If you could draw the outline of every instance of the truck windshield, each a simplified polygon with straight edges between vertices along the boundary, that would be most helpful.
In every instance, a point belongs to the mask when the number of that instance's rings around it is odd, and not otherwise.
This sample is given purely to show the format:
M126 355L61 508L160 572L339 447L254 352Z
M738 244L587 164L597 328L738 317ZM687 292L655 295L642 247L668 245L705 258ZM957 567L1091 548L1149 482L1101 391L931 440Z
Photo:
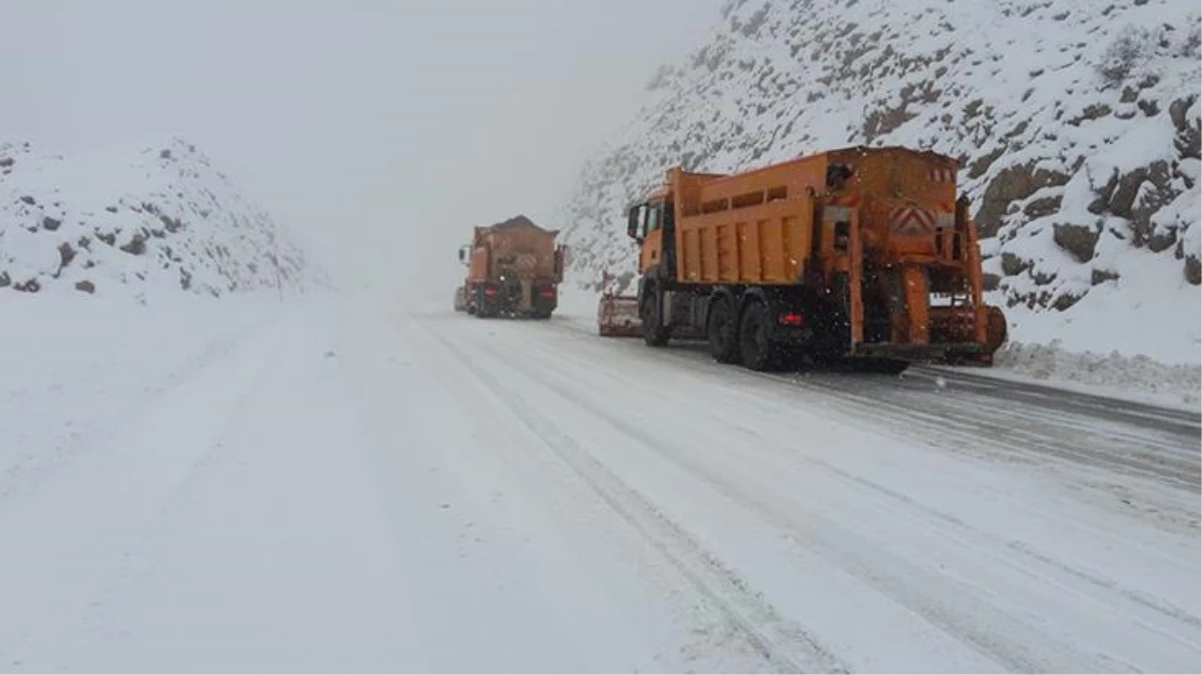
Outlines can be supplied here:
M659 229L661 224L660 217L662 205L656 204L649 204L646 213L646 225L645 232L648 235Z

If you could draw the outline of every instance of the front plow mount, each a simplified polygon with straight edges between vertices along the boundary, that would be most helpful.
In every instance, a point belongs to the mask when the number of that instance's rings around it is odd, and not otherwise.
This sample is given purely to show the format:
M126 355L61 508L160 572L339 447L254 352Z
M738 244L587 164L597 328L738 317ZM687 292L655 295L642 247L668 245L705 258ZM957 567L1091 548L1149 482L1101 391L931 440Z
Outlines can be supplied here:
M599 335L607 337L637 337L642 335L642 324L639 314L637 296L623 296L607 292L602 294L599 301L597 315Z

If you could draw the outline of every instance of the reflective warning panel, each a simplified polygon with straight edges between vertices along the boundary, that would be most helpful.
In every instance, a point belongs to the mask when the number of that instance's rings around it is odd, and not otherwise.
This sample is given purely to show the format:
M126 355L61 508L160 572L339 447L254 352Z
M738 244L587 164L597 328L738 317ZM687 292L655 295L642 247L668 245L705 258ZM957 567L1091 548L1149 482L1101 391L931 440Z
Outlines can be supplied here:
M936 218L934 213L926 210L914 207L892 209L890 213L889 227L891 232L902 235L914 236L931 235L934 231Z

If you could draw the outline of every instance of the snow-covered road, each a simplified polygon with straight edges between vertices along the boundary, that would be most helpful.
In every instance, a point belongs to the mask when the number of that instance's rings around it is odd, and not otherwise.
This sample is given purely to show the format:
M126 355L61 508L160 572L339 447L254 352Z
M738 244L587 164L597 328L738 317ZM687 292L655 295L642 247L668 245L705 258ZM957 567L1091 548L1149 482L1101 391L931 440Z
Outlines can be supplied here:
M322 300L243 317L162 363L163 387L116 393L138 403L101 418L76 408L35 422L90 430L48 458L0 453L0 543L0 671L955 671L1199 671L1202 667L1198 416L920 368L901 378L830 373L761 375L714 364L696 347L651 350L637 341L599 339L578 321L484 321L447 312L408 311L367 294ZM53 385L6 388L9 426L21 401L51 402ZM0 441L57 444L54 435L0 432ZM89 383L69 380L54 387L79 392Z

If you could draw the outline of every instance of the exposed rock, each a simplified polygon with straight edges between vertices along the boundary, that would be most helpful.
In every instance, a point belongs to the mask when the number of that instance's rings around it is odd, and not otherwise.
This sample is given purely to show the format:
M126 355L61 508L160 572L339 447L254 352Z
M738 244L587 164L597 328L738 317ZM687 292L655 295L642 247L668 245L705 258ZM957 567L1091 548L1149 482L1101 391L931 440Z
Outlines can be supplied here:
M1178 241L1177 230L1172 226L1153 230L1147 240L1147 247L1152 251L1158 253L1167 250L1175 245Z
M1091 272L1091 285L1098 285L1105 282L1113 280L1118 280L1120 277L1119 273L1111 270L1093 268Z
M1202 262L1197 255L1190 254L1186 256L1184 266L1184 275L1189 284L1196 285L1202 285Z
M904 102L900 107L875 110L867 115L863 124L862 133L866 141L870 143L879 136L892 132L909 120L915 118L916 114L908 111Z
M1194 95L1186 98L1179 99L1170 104L1169 110L1170 116L1176 130L1175 147L1182 156L1198 159L1202 157L1202 127L1187 118L1187 112L1197 99Z
M1057 274L1055 272L1047 273L1040 271L1032 273L1032 277L1037 286L1045 286L1053 282L1057 278Z
M68 266L76 257L76 252L70 244L64 241L58 248L60 256L60 265L59 270Z
M972 162L969 167L968 176L971 180L977 178L985 174L997 159L1004 155L1006 149L1004 145L990 152L982 155Z
M183 224L181 220L177 218L172 218L165 215L160 215L159 218L167 231L173 234L177 232L183 228Z
M35 278L13 284L12 288L18 291L30 293L37 293L42 287L36 278Z
M1002 254L1001 261L1003 272L1006 276L1015 276L1023 272L1032 266L1032 262L1024 259L1013 253L1007 251Z
M1171 184L1171 174L1168 164L1163 161L1157 161L1145 168L1139 168L1120 178L1110 203L1111 213L1131 219L1134 236L1133 243L1137 246L1147 245L1153 234L1152 218L1158 210L1177 196Z
M26 204L31 206L36 205L36 201L34 197L27 195L20 197L20 201Z
M983 287L985 291L995 291L999 289L1001 279L1000 275L989 273L985 273L983 276Z
M1053 214L1059 211L1061 206L1062 197L1058 196L1052 196L1050 197L1044 197L1033 200L1027 204L1024 210L1025 215L1030 219L1034 219Z
M75 286L76 290L77 290L91 294L95 292L95 286L92 282L87 280L76 282Z
M6 272L0 272L0 288L8 287L11 283L11 279L10 275Z
M1063 186L1070 177L1060 172L1043 169L1036 170L1033 162L1009 167L999 172L985 190L982 200L982 204L975 217L980 228L982 237L990 237L996 235L1003 216L1013 201L1027 198L1042 188L1052 186Z
M1100 231L1094 227L1070 224L1053 224L1054 240L1057 245L1071 254L1080 262L1088 262L1094 257L1096 245L1099 238Z
M1119 176L1117 170L1109 175L1107 182L1101 185L1093 184L1094 190L1096 197L1088 206L1087 208L1092 214L1099 215L1106 212L1110 204L1111 198L1119 184Z
M128 243L120 247L121 250L134 255L141 255L145 253L146 248L145 244L146 236L141 233L135 233L134 235Z
M1080 115L1069 120L1067 123L1073 126L1078 126L1083 122L1097 120L1110 114L1112 110L1108 105L1102 104L1092 104L1084 109Z
M1052 305L1052 308L1062 312L1070 308L1078 302L1084 295L1076 295L1072 293L1063 293L1057 297Z

